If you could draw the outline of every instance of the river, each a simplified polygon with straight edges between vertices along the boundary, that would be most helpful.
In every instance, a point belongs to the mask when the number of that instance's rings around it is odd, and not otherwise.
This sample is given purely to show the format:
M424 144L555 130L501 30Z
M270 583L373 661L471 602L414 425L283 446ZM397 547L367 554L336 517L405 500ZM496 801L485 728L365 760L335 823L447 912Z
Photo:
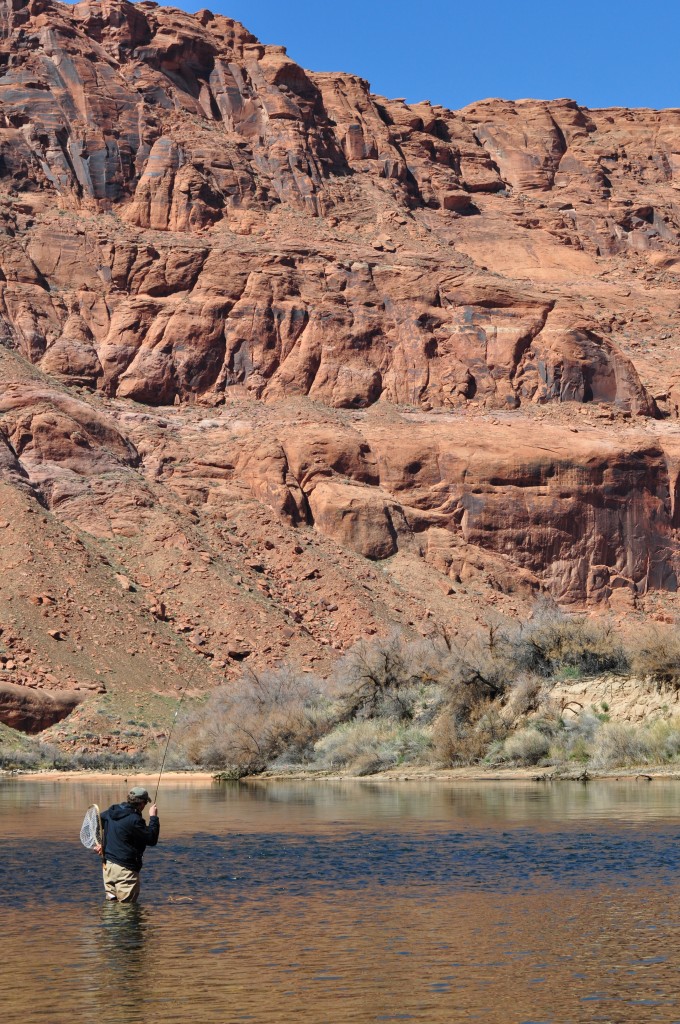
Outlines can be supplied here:
M680 1022L680 891L678 829L680 784L671 780L577 783L291 782L167 785L160 790L161 844L146 853L141 901L137 906L105 905L97 857L81 848L77 836L85 808L94 800L104 807L121 798L121 787L107 782L0 780L0 989L4 1024L237 1024L335 1024L414 1020L426 1024L551 1024Z

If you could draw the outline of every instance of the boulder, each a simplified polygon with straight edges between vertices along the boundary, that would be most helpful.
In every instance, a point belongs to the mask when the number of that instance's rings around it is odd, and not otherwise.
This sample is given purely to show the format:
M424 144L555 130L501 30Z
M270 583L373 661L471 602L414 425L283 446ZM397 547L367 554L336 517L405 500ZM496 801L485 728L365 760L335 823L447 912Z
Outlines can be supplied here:
M14 729L30 734L36 734L48 728L67 717L83 699L83 694L64 691L50 692L22 685L18 685L0 680L0 722Z

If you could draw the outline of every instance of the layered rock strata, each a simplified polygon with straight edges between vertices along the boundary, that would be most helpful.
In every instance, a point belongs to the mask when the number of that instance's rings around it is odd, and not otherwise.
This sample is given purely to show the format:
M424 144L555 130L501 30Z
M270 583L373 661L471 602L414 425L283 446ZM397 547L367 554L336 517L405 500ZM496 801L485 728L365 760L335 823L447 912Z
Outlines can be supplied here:
M678 570L678 397L676 349L680 263L680 111L582 109L574 101L484 101L459 111L376 96L356 75L310 73L229 18L118 0L64 5L47 0L0 0L0 479L4 574L0 594L0 720L45 724L46 692L82 711L113 693L164 693L190 670L196 692L230 675L242 661L270 665L287 658L322 671L358 637L395 626L424 634L467 630L489 618L526 614L541 591L568 606L671 615Z

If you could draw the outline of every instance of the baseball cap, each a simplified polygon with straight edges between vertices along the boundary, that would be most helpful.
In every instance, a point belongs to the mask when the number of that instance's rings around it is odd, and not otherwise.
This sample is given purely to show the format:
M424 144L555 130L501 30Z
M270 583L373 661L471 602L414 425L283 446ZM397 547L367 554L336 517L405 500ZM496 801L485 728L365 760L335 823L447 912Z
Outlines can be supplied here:
M137 801L143 799L147 802L150 802L150 798L147 790L143 787L138 786L130 789L128 795L128 799Z

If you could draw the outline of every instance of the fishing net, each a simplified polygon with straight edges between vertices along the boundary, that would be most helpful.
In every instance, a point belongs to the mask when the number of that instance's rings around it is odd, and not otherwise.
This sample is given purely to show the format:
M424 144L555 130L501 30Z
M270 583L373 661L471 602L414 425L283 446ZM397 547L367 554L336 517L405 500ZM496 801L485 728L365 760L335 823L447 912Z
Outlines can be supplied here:
M97 805L93 804L87 810L80 831L80 840L83 846L91 850L102 844L102 827L99 809Z

